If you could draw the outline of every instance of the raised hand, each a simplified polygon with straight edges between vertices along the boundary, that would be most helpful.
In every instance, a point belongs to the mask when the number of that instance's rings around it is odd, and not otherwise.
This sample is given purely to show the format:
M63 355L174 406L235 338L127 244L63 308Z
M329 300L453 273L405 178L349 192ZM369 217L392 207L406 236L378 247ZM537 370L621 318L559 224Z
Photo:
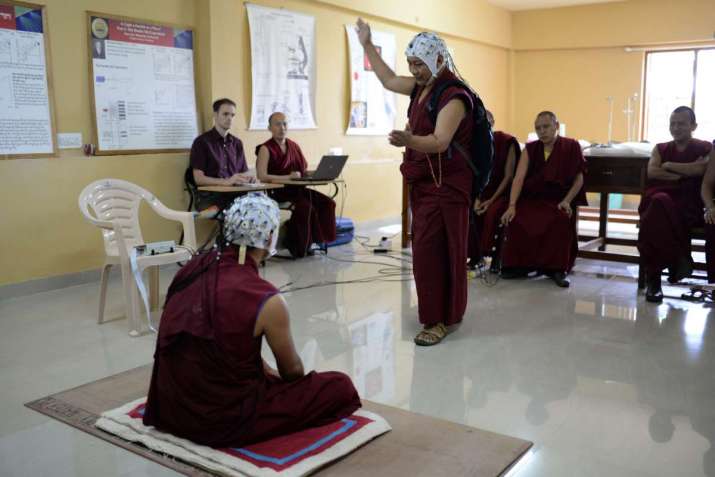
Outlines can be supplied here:
M360 44L364 47L370 43L371 43L371 30L369 24L362 19L363 18L358 18L356 25L356 30Z

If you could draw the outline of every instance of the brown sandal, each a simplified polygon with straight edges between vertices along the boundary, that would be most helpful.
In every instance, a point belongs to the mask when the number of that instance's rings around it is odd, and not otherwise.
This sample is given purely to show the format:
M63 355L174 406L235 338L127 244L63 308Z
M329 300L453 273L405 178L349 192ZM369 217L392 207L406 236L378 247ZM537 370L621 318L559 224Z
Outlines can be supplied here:
M414 339L415 344L419 346L431 346L440 343L447 335L449 330L441 323L428 328L426 328L419 332Z

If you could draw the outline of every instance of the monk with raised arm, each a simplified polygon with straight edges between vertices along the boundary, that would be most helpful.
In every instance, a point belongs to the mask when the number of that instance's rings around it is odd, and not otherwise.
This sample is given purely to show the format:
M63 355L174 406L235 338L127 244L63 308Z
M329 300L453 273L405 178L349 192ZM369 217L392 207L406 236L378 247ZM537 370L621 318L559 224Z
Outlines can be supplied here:
M203 255L196 256L178 272L169 288L160 325L149 392L143 422L160 430L210 447L238 447L333 422L350 415L362 405L349 376L337 372L306 373L291 336L289 315L286 303L275 287L260 277L258 270L259 263L273 253L278 232L279 212L277 204L263 194L251 193L237 199L225 213L222 246ZM270 367L260 355L264 337L276 361L277 370Z
M472 174L465 152L471 150L473 121L471 111L474 105L466 86L451 86L444 90L436 104L436 124L432 121L429 109L431 92L447 82L452 82L459 79L444 41L433 33L424 32L416 35L408 45L405 53L411 76L397 76L382 59L372 41L369 25L360 19L357 23L358 37L377 76L386 89L412 97L408 113L409 122L405 129L392 131L388 139L393 146L407 148L400 169L409 186L409 197L413 220L412 225L413 270L417 290L419 319L424 328L415 337L416 345L429 346L441 342L448 333L447 327L461 322L466 308L467 294L467 251L468 217L471 202Z
M278 202L290 202L292 206L292 213L287 225L286 245L293 257L299 258L311 253L311 244L325 244L336 240L335 202L327 196L304 185L286 185L284 188L270 191L270 196ZM272 182L303 177L306 173L308 164L299 145L287 137L288 123L286 115L280 112L274 112L269 118L269 128L272 138L256 147L256 171L258 179L263 182Z
M638 248L646 276L646 301L658 303L663 301L661 276L665 268L669 269L668 282L675 283L691 275L693 268L690 233L691 228L703 225L703 202L700 196L700 188L711 148L711 143L691 137L697 126L694 110L686 106L675 108L670 117L670 132L674 140L654 146L648 165L648 184L639 205L640 223L638 239Z
M502 256L502 278L526 277L532 270L547 275L560 287L570 287L570 282L565 278L574 265L577 251L576 207L587 203L583 186L586 163L579 144L576 140L558 135L559 123L555 113L545 110L536 116L535 129L539 139L527 144L517 167L516 174L512 185L508 207L502 217L502 224L507 226Z
M494 162L488 183L473 205L474 215L474 225L470 228L469 251L469 263L472 268L485 256L491 257L490 270L495 273L499 273L501 266L501 240L503 236L500 225L501 218L508 207L509 196L516 165L521 155L521 149L516 137L502 131L494 131ZM491 112L487 110L487 118L493 128L495 120Z

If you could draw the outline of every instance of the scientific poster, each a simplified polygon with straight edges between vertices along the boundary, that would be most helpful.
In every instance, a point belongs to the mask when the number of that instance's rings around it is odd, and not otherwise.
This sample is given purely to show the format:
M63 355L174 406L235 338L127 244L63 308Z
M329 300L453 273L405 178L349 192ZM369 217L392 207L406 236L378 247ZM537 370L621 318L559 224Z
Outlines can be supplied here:
M316 129L314 114L315 68L315 21L314 17L286 10L263 7L252 4L247 4L251 43L252 85L252 101L250 130L263 130L267 128L268 118L274 111L286 113L290 129Z
M384 88L375 74L362 46L360 45L354 25L345 25L348 39L350 63L351 97L349 122L346 134L351 135L386 135L394 128L395 114L395 94ZM372 30L372 40L382 58L390 68L395 69L396 42L393 34Z
M114 18L100 14L90 14L90 51L92 59L92 77L98 152L126 151L177 150L189 149L199 132L196 103L193 52L193 31L141 21Z
M55 152L48 82L42 7L27 7L0 3L0 155L11 155L51 154Z

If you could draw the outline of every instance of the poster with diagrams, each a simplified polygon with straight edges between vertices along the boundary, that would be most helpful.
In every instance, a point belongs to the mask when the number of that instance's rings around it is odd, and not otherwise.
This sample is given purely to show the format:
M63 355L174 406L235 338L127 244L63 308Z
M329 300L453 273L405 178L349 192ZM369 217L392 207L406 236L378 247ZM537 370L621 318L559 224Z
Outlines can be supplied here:
M383 87L373 70L371 65L358 38L354 25L345 25L349 48L351 96L349 120L346 135L386 135L394 128L395 114L395 94ZM396 58L396 40L393 34L372 30L372 40L385 63L394 71Z
M98 154L108 154L184 150L189 149L199 132L195 87L193 33L190 29L176 27L94 13L88 13L92 83L93 88L96 141Z
M50 155L55 153L54 129L48 75L44 11L42 6L19 5L10 3L0 3L0 156Z
M251 43L252 85L252 101L250 129L263 131L267 126L269 116L274 112L280 111L286 114L291 129L316 129L314 114L315 69L315 21L314 17L286 10L263 7L252 4L247 4Z

